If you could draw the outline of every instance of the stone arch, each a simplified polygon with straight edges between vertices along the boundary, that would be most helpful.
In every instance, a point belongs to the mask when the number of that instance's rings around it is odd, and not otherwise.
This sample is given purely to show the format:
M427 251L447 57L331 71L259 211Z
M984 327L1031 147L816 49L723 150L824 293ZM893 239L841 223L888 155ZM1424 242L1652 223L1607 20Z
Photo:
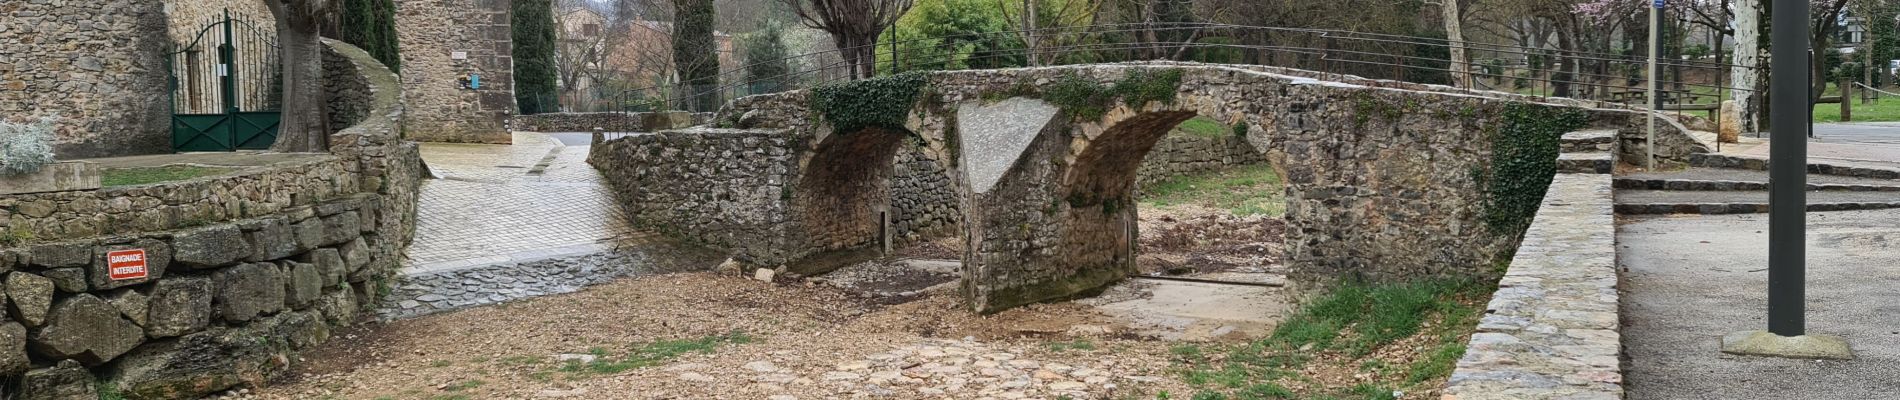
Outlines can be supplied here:
M794 272L805 274L821 273L883 254L890 243L890 204L893 161L899 148L917 135L904 128L869 127L853 131L831 132L815 138L801 163L801 172L789 186L791 207L801 213L792 237L805 243L807 254L787 267Z

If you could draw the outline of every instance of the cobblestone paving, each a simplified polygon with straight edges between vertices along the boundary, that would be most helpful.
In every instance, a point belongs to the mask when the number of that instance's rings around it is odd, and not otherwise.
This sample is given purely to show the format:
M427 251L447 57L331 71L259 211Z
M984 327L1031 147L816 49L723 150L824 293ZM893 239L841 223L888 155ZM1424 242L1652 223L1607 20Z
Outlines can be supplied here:
M516 145L423 144L422 157L441 179L424 181L421 191L416 239L409 251L406 272L435 270L508 261L512 255L555 248L602 243L629 233L624 220L597 174L585 162L587 146L563 146L542 134L516 133ZM530 254L543 259L548 254Z
M1620 350L1614 216L1611 209L1611 181L1609 175L1583 174L1558 174L1498 289L1443 392L1445 399L1620 399L1623 391L1619 357Z

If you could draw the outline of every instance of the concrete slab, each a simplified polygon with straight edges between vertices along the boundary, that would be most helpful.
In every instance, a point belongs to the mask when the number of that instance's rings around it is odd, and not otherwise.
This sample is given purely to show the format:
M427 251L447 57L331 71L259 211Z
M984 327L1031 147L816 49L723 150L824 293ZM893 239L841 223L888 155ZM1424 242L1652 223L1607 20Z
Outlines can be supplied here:
M1267 336L1292 309L1289 298L1281 288L1243 285L1172 281L1131 279L1111 288L1101 296L1081 301L1112 317L1122 320L1133 333L1171 341L1197 341L1256 338Z
M958 107L957 121L962 159L972 188L976 193L987 193L1019 158L1035 138L1060 110L1055 106L1037 99L1023 98L1011 98L994 103L966 102Z
M1900 397L1900 211L1851 211L1808 213L1808 334L1841 336L1854 348L1856 359L1850 361L1802 360L1731 355L1720 352L1721 337L1732 332L1766 328L1767 214L1630 218L1618 229L1619 259L1625 285L1623 304L1627 399L1864 399Z

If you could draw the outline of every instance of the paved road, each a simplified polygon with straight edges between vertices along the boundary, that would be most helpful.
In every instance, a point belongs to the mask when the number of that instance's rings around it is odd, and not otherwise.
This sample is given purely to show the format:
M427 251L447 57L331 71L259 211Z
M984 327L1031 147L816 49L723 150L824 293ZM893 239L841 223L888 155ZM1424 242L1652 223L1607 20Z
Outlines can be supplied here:
M421 188L416 238L409 251L405 271L435 269L506 262L514 258L550 256L547 251L566 248L586 249L629 233L624 220L598 174L585 162L588 146L566 146L556 138L536 133L515 133L515 145L448 144L426 143L421 146L422 159L443 179L426 180Z
M1900 212L1890 210L1808 213L1808 332L1841 336L1848 340L1859 358L1849 361L1793 360L1729 355L1718 352L1720 336L1735 331L1765 329L1767 214L1703 216L1639 217L1618 228L1619 264L1624 269L1622 306L1628 399L1900 399Z
M1840 123L1816 124L1814 128L1817 137L1809 142L1809 156L1814 161L1836 164L1892 168L1900 167L1900 122L1871 122L1867 123ZM1767 157L1771 143L1752 144L1752 139L1740 145L1727 145L1722 153Z

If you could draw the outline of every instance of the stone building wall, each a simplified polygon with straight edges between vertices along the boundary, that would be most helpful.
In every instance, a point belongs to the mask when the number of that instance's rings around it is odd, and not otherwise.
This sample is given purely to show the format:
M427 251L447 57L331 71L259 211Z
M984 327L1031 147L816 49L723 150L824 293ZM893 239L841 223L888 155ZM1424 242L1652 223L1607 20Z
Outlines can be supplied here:
M921 143L912 142L897 150L890 193L891 227L894 243L900 245L917 241L956 235L960 225L959 197L947 171L952 166L945 160L938 159L921 148Z
M174 45L187 45L194 41L202 28L211 23L222 21L226 10L229 10L233 18L242 18L257 23L270 23L274 20L263 0L162 0L169 28L168 35ZM275 38L274 25L265 25L270 28L269 37Z
M385 291L413 234L420 159L414 144L399 138L401 108L396 77L360 50L326 40L333 47L328 70L352 70L373 89L332 93L333 98L373 105L351 127L331 136L332 155L312 161L263 167L234 175L93 191L0 196L0 290L8 300L0 324L0 391L25 399L99 398L103 387L132 399L194 398L240 385L262 383L297 359L294 352L326 341L334 329L350 324ZM114 276L108 251L144 249L145 277Z
M166 20L160 0L16 1L0 2L0 119L21 120L56 115L62 118L56 126L55 154L62 159L166 152L171 148L167 84L163 55L166 44Z
M402 51L404 101L409 111L407 137L417 141L444 142L508 143L512 138L505 125L508 118L517 111L513 90L512 36L510 2L506 0L410 0L396 2L396 29ZM468 89L459 81L471 74L480 74L480 89ZM454 59L457 53L465 55L465 59Z

